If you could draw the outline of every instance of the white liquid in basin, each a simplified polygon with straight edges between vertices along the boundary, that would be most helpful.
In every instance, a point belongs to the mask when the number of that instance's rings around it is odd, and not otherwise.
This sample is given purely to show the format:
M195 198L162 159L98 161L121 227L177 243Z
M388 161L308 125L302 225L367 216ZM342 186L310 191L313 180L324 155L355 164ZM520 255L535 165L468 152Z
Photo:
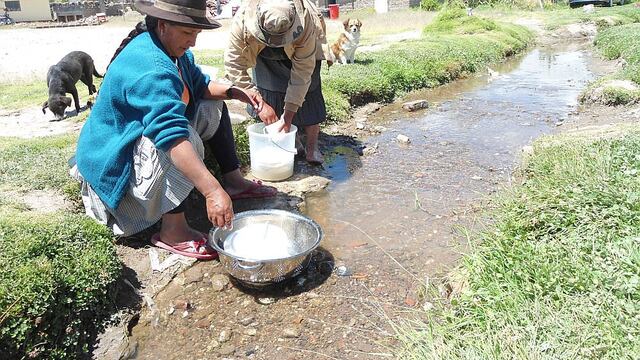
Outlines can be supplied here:
M279 226L267 223L258 223L249 225L228 235L224 242L224 250L237 257L254 260L265 260L286 258L297 254L289 238L283 229Z

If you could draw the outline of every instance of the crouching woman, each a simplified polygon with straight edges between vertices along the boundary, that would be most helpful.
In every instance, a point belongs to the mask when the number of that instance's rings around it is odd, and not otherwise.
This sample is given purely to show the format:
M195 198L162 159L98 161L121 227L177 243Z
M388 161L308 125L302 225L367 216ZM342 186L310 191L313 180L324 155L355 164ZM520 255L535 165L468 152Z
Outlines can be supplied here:
M245 179L240 172L229 115L226 106L221 100L233 98L261 109L264 104L257 93L213 82L195 65L193 55L188 49L195 45L197 35L204 29L216 29L220 24L205 17L206 0L157 0L153 2L137 1L136 8L146 14L145 24L139 24L121 44L110 63L94 107L79 136L75 165L70 172L81 182L83 202L88 215L111 228L116 235L128 236L143 230L162 220L160 231L151 238L152 243L175 253L207 260L217 256L214 250L206 245L206 235L190 227L184 217L184 202L194 187L205 197L208 218L214 226L229 226L233 218L232 198L275 196L275 189ZM218 182L203 163L204 143L208 144L222 171L222 182Z

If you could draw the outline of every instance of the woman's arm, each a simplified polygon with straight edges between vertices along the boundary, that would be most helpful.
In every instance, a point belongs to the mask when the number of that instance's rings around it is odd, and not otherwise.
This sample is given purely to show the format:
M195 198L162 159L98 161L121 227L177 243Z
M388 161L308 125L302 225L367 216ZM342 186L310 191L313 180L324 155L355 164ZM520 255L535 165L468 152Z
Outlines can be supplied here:
M232 201L215 177L211 174L195 151L192 144L185 138L182 138L175 141L175 142L168 151L168 153L173 163L194 185L196 189L202 193L205 198L208 218L214 226L221 227L230 226L234 215L232 205Z
M251 90L247 90L231 85L219 83L211 81L205 90L203 96L204 99L222 100L235 99L251 105L264 123L268 125L278 120L273 108L264 101L258 92Z

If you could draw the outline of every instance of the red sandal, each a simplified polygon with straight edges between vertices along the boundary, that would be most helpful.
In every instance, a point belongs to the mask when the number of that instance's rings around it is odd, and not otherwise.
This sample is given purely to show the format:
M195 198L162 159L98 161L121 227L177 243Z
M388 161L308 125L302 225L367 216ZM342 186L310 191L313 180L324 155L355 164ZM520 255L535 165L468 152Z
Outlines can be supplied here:
M151 237L151 243L155 246L183 256L192 257L201 260L212 260L218 258L217 252L207 245L207 235L203 234L201 238L196 240L187 241L170 245L162 241L158 232Z

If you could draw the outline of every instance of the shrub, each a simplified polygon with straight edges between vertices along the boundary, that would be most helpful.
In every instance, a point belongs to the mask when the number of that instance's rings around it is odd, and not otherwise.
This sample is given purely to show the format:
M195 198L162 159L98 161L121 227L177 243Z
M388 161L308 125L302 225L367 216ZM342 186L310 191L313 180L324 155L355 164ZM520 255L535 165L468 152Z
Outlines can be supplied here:
M0 279L0 352L4 358L76 358L87 351L88 344L106 313L109 303L108 290L120 274L121 266L112 243L112 236L107 229L86 216L74 215L35 215L28 213L9 212L5 210L0 215Z
M440 9L441 5L439 1L437 0L421 0L420 3L420 8L427 11L436 11Z

